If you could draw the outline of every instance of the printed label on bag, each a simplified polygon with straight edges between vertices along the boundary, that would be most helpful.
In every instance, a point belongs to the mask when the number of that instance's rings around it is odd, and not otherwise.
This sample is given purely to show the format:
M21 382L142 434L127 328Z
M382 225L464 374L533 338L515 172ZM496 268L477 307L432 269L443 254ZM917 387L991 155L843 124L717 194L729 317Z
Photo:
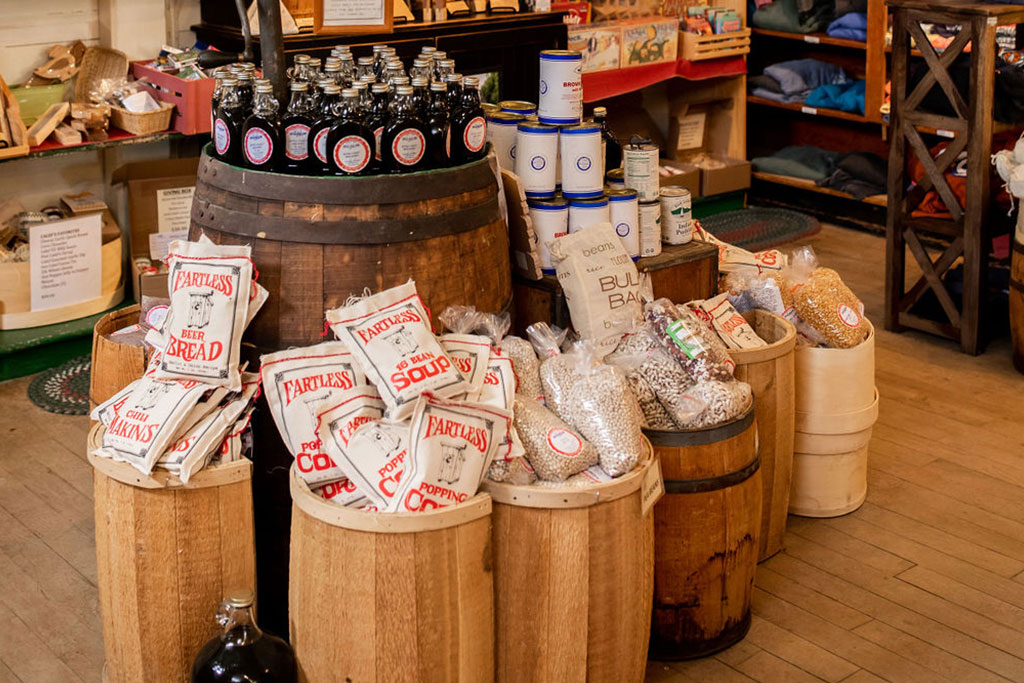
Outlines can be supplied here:
M328 128L324 128L318 131L314 139L314 150L317 157L322 163L327 163L328 159L327 154L327 137L329 130Z
M478 152L483 148L486 136L486 123L483 117L476 117L467 124L463 135L465 147L472 152Z
M269 161L273 152L273 142L269 134L264 130L260 128L252 128L246 132L244 142L245 153L249 162L255 165L263 165Z
M839 304L837 308L839 318L842 323L851 328L857 328L860 324L860 317L854 309L844 304Z
M350 135L343 138L336 143L333 154L336 166L343 171L349 173L356 173L366 168L370 159L370 149L368 144L362 137Z
M668 325L666 332L680 350L684 352L690 359L694 359L698 356L708 352L703 342L700 338L688 329L684 322L680 320L677 320Z
M215 148L218 154L225 154L230 144L230 133L226 122L222 119L217 118L214 127L214 134Z
M422 133L416 129L409 128L403 130L396 135L392 143L392 153L395 159L400 163L407 166L415 165L421 161L425 152L425 139Z
M285 129L285 136L286 144L285 153L288 158L294 160L304 160L308 158L308 139L310 127L304 124L292 124Z
M583 445L582 440L570 431L562 428L551 428L547 434L547 442L550 448L557 453L565 457L575 457L582 451Z

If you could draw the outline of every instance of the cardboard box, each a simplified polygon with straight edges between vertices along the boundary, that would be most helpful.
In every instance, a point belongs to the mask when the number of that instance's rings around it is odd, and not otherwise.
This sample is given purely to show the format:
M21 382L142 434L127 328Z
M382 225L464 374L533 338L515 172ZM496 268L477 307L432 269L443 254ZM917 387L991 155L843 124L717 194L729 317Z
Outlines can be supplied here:
M689 164L670 160L663 159L659 161L661 166L672 169L677 172L672 175L660 177L660 186L679 186L687 188L691 192L691 197L696 198L701 196L701 173L699 169Z
M190 222L191 200L196 181L198 158L185 158L126 164L113 172L111 183L127 183L129 198L129 253L131 258L133 297L140 302L142 295L167 297L166 272L157 274L141 274L135 260L142 257L153 260L154 248L159 255L161 248L166 249L167 241L183 230L187 231Z
M611 23L600 23L568 27L568 49L581 52L583 56L582 72L586 73L618 69L620 65L621 37L622 30L619 25Z
M750 187L751 175L751 164L748 160L735 159L720 155L710 155L714 158L727 164L723 168L701 169L701 186L702 196L708 196L744 190Z
M677 60L679 23L677 18L650 17L630 21L622 25L621 51L620 68L665 62L673 62Z

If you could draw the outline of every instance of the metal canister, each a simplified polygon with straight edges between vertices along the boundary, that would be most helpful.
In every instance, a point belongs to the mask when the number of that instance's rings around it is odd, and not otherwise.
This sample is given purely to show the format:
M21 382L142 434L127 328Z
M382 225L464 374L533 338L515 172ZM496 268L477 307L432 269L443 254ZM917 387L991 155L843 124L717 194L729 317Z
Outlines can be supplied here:
M565 198L557 197L550 199L529 199L528 204L531 221L538 240L538 250L542 271L546 273L555 273L555 269L551 262L550 251L546 244L568 233L569 209L569 203Z
M537 105L531 102L519 100L506 100L498 102L498 106L501 111L516 114L527 116L536 115L537 109Z
M492 145L501 168L514 172L516 138L518 124L523 120L524 116L500 111L487 114L486 139Z
M656 145L648 144L630 145L623 150L623 162L625 187L637 190L641 202L659 201L659 149Z
M537 113L542 123L564 125L576 124L581 121L583 108L582 95L582 52L567 50L542 50L539 56L539 97Z
M656 256L662 252L661 217L661 205L659 201L652 202L639 202L639 231L640 257L646 257Z
M485 116L489 116L501 111L499 106L495 104L487 102L481 103L481 108L483 109Z
M559 138L560 165L562 193L569 198L586 198L599 197L603 192L602 164L600 159L601 147L601 128L599 124L586 123L577 125L561 127Z
M680 186L665 186L660 189L661 219L662 241L667 244L675 245L689 243L692 239L692 216L691 195L688 189Z
M558 148L558 127L524 121L519 123L517 127L516 144L514 150L514 171L519 178L525 194L529 198L548 198L554 196L557 182L556 167L556 160Z
M572 234L596 224L610 221L609 200L603 196L598 198L584 199L569 199L569 213L568 232Z
M608 189L611 190L625 189L624 173L624 169L620 168L609 170L605 175L605 183Z
M619 236L622 240L630 257L636 260L640 255L639 214L638 194L635 190L627 189L608 191L610 221Z

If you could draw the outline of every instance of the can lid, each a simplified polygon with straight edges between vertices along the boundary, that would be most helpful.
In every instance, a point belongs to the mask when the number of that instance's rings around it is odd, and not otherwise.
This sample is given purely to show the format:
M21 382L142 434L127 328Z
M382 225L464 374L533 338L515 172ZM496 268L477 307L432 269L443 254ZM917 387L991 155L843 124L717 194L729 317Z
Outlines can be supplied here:
M486 119L499 124L500 125L504 124L508 125L517 124L525 119L524 115L511 112L503 111L496 111L487 114Z
M606 206L608 205L608 199L603 196L594 198L582 199L571 198L568 204L572 207L591 208L596 208Z
M502 110L515 112L528 111L536 111L537 105L529 101L515 100L505 100L499 102L498 105Z
M660 211L660 200L654 200L652 201L640 201L639 205L641 209L645 208L649 209L656 208Z
M639 193L635 190L626 188L622 189L609 190L606 194L610 202L611 201L628 201L637 199Z
M565 210L569 205L569 201L563 197L555 197L553 198L528 198L527 203L530 208L542 210Z
M250 607L254 604L255 598L254 592L250 589L246 588L237 588L230 591L226 601L231 607L238 608L243 608Z
M525 120L520 122L517 127L519 131L544 134L558 134L558 127Z
M603 117L607 116L607 108L603 106L598 106L593 109L593 116L598 117Z
M624 179L624 168L615 168L607 171L606 175L606 179Z
M543 50L539 52L541 60L573 61L582 60L582 53L578 51L566 50Z
M680 186L669 185L667 186L661 187L659 192L660 196L671 197L690 196L690 192L687 188Z
M560 131L562 134L569 135L598 134L601 132L601 125L594 123L580 123L561 127Z

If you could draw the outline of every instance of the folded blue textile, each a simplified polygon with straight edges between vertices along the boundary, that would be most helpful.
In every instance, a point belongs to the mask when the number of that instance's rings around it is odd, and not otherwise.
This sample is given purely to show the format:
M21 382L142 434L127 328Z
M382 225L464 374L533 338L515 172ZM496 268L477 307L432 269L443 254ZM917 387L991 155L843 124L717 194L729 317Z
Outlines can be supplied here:
M764 74L773 78L778 82L783 93L790 95L810 91L822 85L829 84L841 84L849 81L842 67L806 57L806 59L792 60L771 65L764 69Z
M830 24L826 31L829 36L866 42L867 36L867 13L851 12L837 18Z
M835 109L852 113L864 114L866 85L865 81L856 81L851 83L839 84L828 84L820 86L807 95L804 103L810 107Z
M803 102L807 93L798 93L789 95L773 91L766 88L758 87L751 91L751 95L760 97L783 103Z

